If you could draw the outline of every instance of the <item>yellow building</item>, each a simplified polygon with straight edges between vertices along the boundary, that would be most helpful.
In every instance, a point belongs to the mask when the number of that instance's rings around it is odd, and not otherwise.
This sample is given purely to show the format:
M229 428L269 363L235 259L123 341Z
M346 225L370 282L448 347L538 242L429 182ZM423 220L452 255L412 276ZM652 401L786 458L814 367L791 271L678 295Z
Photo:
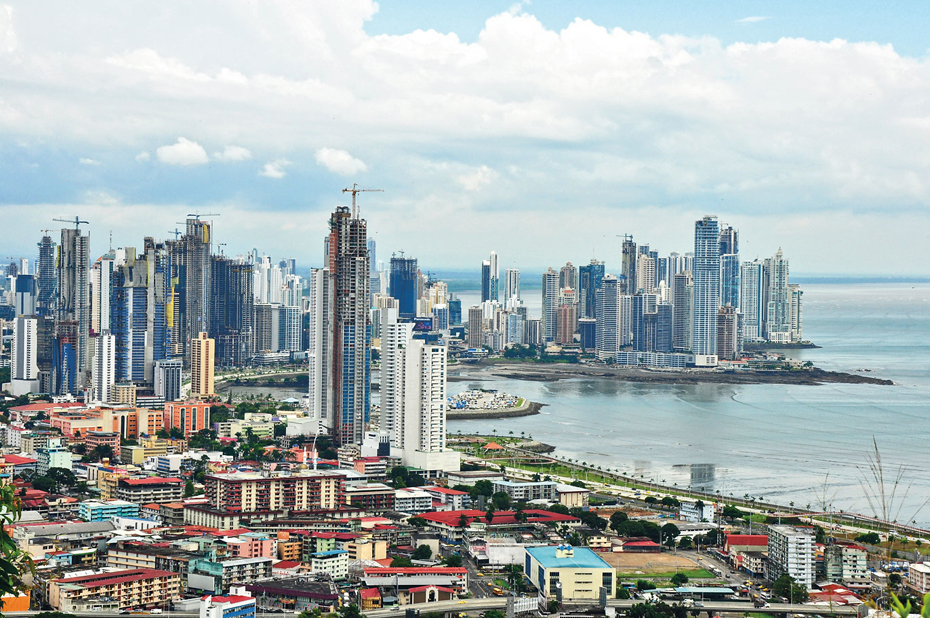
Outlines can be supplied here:
M196 339L191 341L191 398L205 398L214 395L214 369L215 343L213 339L209 338L205 332L201 332Z
M134 407L136 406L136 385L129 383L123 384L117 383L112 386L111 391L111 403L118 404L125 404Z
M564 601L589 601L599 599L601 586L607 589L607 598L614 598L615 570L595 552L588 548L560 545L531 547L525 549L525 557L524 572L531 582L539 588L541 594L545 594L547 598Z
M344 549L348 552L350 561L361 560L379 560L387 558L388 542L383 540L359 539L358 540L344 543Z
M112 500L117 499L117 486L120 479L129 477L131 473L127 468L100 467L97 472L97 485L100 490L100 500Z

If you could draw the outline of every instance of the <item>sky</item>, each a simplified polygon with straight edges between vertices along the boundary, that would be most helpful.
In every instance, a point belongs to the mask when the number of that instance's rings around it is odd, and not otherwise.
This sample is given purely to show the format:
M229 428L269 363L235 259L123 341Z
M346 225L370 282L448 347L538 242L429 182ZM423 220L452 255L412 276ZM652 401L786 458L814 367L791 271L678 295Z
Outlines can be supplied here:
M501 255L501 267L532 269L604 259L610 272L620 267L620 235L629 234L663 254L692 250L694 220L711 213L740 230L742 258L766 257L782 247L795 274L930 276L930 6L923 2L607 2L385 1L223 0L128 3L121 1L0 2L0 257L34 257L41 230L59 228L55 218L87 219L94 255L106 252L111 231L114 246L141 246L143 237L170 238L191 212L214 219L217 249L236 256L252 249L305 266L320 265L329 211L350 201L341 191L352 183L385 191L359 195L360 207L383 260L396 250L418 258L422 269L476 269L492 249Z

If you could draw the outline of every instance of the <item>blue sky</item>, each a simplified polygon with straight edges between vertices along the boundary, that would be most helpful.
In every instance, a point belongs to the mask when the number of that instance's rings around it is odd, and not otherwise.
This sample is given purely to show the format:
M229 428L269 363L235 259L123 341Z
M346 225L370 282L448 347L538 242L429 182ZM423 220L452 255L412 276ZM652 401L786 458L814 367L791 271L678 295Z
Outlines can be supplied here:
M930 60L929 9L923 3L788 3L459 2L305 2L300 0L171 2L132 6L120 0L97 0L75 8L68 2L4 4L0 4L0 254L32 256L40 232L59 216L88 218L94 254L104 252L111 229L117 246L139 246L146 235L164 238L190 212L217 212L216 235L231 255L257 249L311 266L319 261L328 212L347 201L340 190L353 182L386 190L360 202L382 257L403 249L430 269L470 268L495 249L503 266L531 269L602 258L610 271L620 262L618 234L629 233L663 253L690 251L694 220L710 213L739 228L744 258L765 257L783 247L796 273L927 275L930 262ZM875 242L896 248L875 260Z

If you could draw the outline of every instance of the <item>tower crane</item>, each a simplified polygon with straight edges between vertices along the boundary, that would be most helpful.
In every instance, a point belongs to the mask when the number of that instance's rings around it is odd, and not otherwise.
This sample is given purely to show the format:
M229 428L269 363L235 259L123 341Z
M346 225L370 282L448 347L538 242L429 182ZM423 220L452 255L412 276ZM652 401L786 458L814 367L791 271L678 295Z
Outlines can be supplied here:
M357 189L357 183L353 183L352 188L346 188L341 191L344 193L352 193L352 216L354 219L357 215L356 197L358 192L383 192L383 189Z
M74 223L75 227L75 230L78 230L80 224L89 224L89 222L84 220L80 220L76 215L73 220L68 219L58 218L52 220L61 222L70 223Z
M219 213L190 213L186 216L190 217L194 217L197 220L199 221L201 217L217 216L221 216L221 214Z

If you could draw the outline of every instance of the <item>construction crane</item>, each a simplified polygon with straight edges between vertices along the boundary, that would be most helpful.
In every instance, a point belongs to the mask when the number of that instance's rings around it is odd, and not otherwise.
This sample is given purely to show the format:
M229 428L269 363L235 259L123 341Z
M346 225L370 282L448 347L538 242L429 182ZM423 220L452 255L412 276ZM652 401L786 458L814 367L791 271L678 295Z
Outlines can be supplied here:
M222 247L226 246L228 244L224 242L225 243L218 243L217 245L219 249L221 255L223 255L223 251Z
M173 233L175 236L175 240L177 240L180 235L181 237L182 233L177 229L173 230L175 231L169 231L169 233Z
M201 217L217 216L221 216L220 213L190 213L186 216L190 217L194 217L194 218L199 221Z
M356 197L358 192L383 192L383 189L357 189L357 183L353 183L352 188L346 188L341 191L344 193L352 193L352 216L354 219L357 215Z
M76 216L73 221L69 219L55 218L54 221L69 223L74 223L75 227L75 230L78 230L80 224L89 224L89 221L81 220Z

